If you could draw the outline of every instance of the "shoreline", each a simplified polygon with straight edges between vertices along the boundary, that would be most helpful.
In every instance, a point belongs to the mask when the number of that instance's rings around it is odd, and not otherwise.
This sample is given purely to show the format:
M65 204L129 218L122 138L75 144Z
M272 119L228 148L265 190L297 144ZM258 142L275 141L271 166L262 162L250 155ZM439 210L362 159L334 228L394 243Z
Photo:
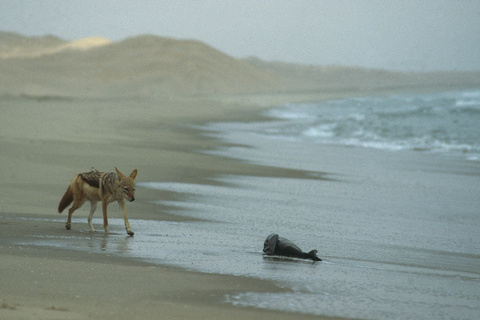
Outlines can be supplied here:
M17 215L2 214L2 232L0 246L2 250L2 258L0 264L2 271L2 288L9 289L0 295L0 316L10 319L24 319L33 316L37 319L83 319L87 317L97 319L116 319L120 313L128 318L157 319L160 313L164 318L209 319L216 317L231 319L241 319L246 316L261 317L267 319L334 319L300 314L291 314L254 308L236 307L226 303L224 299L226 294L246 292L276 292L285 290L268 281L244 277L203 273L150 263L135 259L73 250L16 244L15 239L22 239L19 233L31 236L44 230L57 235L65 232L46 217L36 216L34 220L23 219ZM116 230L110 237L118 237L120 232Z
M209 122L251 121L268 120L261 115L261 111L287 101L288 95L264 95L251 97L226 96L221 99L195 98L165 99L132 99L124 102L103 100L44 101L30 100L18 102L15 98L5 109L5 117L0 122L0 139L3 183L0 198L0 215L61 219L66 219L66 215L56 213L56 205L74 174L94 167L102 171L112 171L114 166L128 173L136 167L139 171L137 182L176 182L213 185L220 183L210 177L226 175L311 179L311 171L285 168L281 166L264 165L202 152L232 145L212 137L196 127ZM270 319L331 319L327 317L287 313L225 304L220 301L227 294L243 292L269 292L282 289L272 282L244 277L199 273L172 267L165 267L114 256L40 247L26 247L10 242L13 238L43 234L61 235L66 232L61 223L1 220L0 247L4 248L0 265L4 275L0 283L5 290L0 297L0 315L13 319L23 319L35 315L45 319L75 318L114 319L120 315L144 319L156 319L160 313L167 318L200 319L224 318L229 319L259 318ZM158 205L154 201L182 200L185 196L180 192L160 192L138 187L135 203L126 205L129 219L173 221L189 221L194 219L175 214L176 206ZM86 217L88 212L88 204L74 214L85 221L73 227L75 233L87 231ZM94 237L102 237L113 246L122 233L123 229L113 236L105 236L98 230ZM109 217L121 217L117 206L109 205ZM336 153L345 154L344 148L331 147ZM323 94L324 99L340 98L334 94ZM331 173L337 174L335 165L330 164ZM98 208L95 217L101 216Z
M268 95L247 103L234 97L228 102L203 98L109 100L102 99L40 100L11 97L5 103L0 128L2 191L0 195L0 215L36 217L67 218L55 212L58 202L73 175L93 167L103 171L111 171L115 165L122 171L130 171L137 167L139 173L137 181L173 181L191 183L215 183L208 177L224 174L283 176L303 175L302 171L252 164L198 152L225 146L223 142L211 138L194 127L200 124L219 121L246 121L261 120L260 111L271 106L271 102L284 99ZM0 284L4 289L0 298L0 316L12 319L25 319L33 316L37 319L79 318L114 319L120 314L143 319L155 319L162 313L167 318L198 319L211 319L216 317L228 319L260 318L269 319L326 319L330 318L235 306L221 302L227 293L244 292L264 292L281 289L271 282L241 277L198 273L170 267L155 267L126 259L43 247L24 247L12 241L16 237L66 233L62 223L53 225L48 222L19 220L15 222L2 220L0 237L2 278ZM135 203L126 205L129 219L151 219L169 221L188 221L192 219L175 215L175 208L153 204L153 200L159 200L159 193L143 188L137 191ZM161 195L160 200L182 199L182 194L166 192ZM120 218L120 212L115 205L109 205L109 217ZM87 218L88 204L74 214L78 218ZM74 233L86 228L86 224L74 226ZM167 285L159 287L152 279ZM97 231L96 236L103 236L102 231ZM93 292L95 299L87 298ZM97 209L96 217L102 216Z

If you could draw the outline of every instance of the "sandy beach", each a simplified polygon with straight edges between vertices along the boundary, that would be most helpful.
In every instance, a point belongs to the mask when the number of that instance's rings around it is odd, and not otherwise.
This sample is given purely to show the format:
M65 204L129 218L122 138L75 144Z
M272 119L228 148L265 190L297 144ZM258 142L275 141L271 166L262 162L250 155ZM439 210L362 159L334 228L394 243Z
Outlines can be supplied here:
M260 111L289 102L317 101L363 95L383 95L415 87L424 82L424 88L434 91L440 88L478 85L478 73L463 75L410 75L362 70L341 69L340 77L333 77L337 69L296 68L295 77L285 78L292 68L271 69L273 65L234 59L191 41L173 44L171 39L145 37L112 44L100 40L92 50L76 51L76 47L54 39L53 44L24 49L16 56L5 50L0 65L3 74L0 107L0 262L0 319L117 319L121 317L142 319L318 319L323 317L237 306L225 302L225 296L249 292L256 293L289 291L275 282L246 277L201 273L98 252L92 253L64 248L33 246L23 240L41 237L85 236L87 227L88 204L74 214L83 222L74 224L71 231L65 230L66 213L57 214L58 203L73 176L93 168L110 173L116 165L125 175L138 168L137 182L168 182L195 185L214 185L220 183L211 177L235 176L311 179L326 180L338 175L353 177L359 164L369 164L366 173L376 172L375 163L386 162L379 153L334 147L326 148L325 165L327 176L312 177L308 169L290 168L281 163L238 160L208 152L231 145L200 130L198 126L221 121L267 121ZM169 203L184 200L185 196L178 192L138 188L135 202L127 204L128 217L137 235L143 230L134 228L134 220L185 222L195 218L175 214L177 209ZM212 63L220 61L225 70L206 71L194 63L181 63L176 61L195 48ZM117 246L118 242L135 241L135 237L126 240L120 235L125 231L114 229L112 236L107 236L99 229L93 237L107 246ZM141 45L144 54L134 61L140 65L128 65L131 55ZM110 204L108 217L120 219L121 213L117 205ZM172 50L166 58L157 54L163 45ZM467 180L461 180L456 191L461 194ZM478 174L476 166L464 175ZM41 50L41 54L24 53ZM95 217L102 216L98 208ZM150 71L149 65L159 66ZM465 83L454 82L466 78ZM374 162L365 161L373 156ZM355 191L362 189L350 186Z
M192 183L205 183L205 178L214 174L228 173L279 176L300 174L292 170L253 165L198 153L197 150L210 149L222 144L197 133L192 124L223 119L247 119L258 116L256 111L268 105L270 101L251 97L261 103L240 105L202 99L109 101L55 100L41 101L29 98L15 98L3 104L0 128L2 192L0 197L0 210L2 217L0 243L2 252L0 262L2 291L0 304L0 317L7 319L113 319L122 316L137 319L190 319L238 319L251 318L274 319L302 319L310 316L236 307L221 302L225 293L246 292L260 292L283 290L270 282L238 277L195 273L102 255L92 255L64 249L52 249L17 245L23 235L68 234L61 224L42 223L41 218L67 218L55 212L58 202L72 176L81 171L88 171L92 166L108 172L115 166L126 172L138 168L138 181L178 181ZM136 195L137 200L128 206L129 219L185 220L170 213L167 207L161 209L149 202L158 198L144 189ZM115 204L109 207L109 217L120 217L121 213ZM88 206L75 213L76 217L87 217ZM38 220L22 220L21 217L38 217ZM174 195L164 194L164 200L170 199Z

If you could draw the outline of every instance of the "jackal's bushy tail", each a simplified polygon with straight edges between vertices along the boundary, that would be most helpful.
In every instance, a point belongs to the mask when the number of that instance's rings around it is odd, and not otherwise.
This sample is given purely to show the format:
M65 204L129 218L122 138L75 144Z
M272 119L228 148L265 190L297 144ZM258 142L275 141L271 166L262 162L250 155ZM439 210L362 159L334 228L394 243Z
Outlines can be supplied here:
M71 204L73 200L73 194L72 187L69 185L58 206L58 212L62 214L63 210Z

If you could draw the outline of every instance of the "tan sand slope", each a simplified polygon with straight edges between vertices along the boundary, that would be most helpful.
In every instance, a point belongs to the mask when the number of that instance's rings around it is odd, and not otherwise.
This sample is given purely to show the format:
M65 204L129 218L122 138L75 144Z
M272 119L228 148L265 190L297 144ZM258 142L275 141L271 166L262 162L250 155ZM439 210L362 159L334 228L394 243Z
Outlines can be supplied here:
M104 46L109 44L113 42L112 41L106 38L102 37L86 37L88 38L83 38L69 43L65 45L64 49L73 49L86 50L101 46Z
M480 72L470 72L405 73L340 66L312 66L291 64L279 62L267 62L257 59L235 59L201 42L193 40L179 40L147 35L131 38L118 42L111 42L104 38L87 38L69 43L53 36L29 38L14 34L0 32L0 94L43 96L132 96L238 94L267 93L320 92L335 90L361 91L365 90L406 89L426 87L475 87L480 85Z
M346 90L351 91L378 90L419 89L427 87L434 88L471 87L476 87L480 85L480 72L428 72L424 73L404 72L400 72L377 69L370 69L358 67L340 66L326 66L304 65L279 62L268 62L255 58L249 58L245 60L260 69L269 73L284 81L284 86L289 91L337 91Z
M110 44L112 41L103 37L89 37L69 42L65 41L53 36L39 37L31 37L29 38L10 33L0 33L0 59L19 58L33 58L56 53L67 50L88 50L93 48Z
M100 39L63 44L54 43L53 48L44 43L40 46L37 39L23 38L27 42L35 41L30 45L24 45L21 52L25 52L26 48L30 48L32 55L28 56L23 53L16 56L12 54L17 49L2 48L4 59L0 59L0 70L3 76L0 82L3 93L12 94L72 96L91 96L177 94L202 94L264 90L270 90L278 84L275 77L253 66L247 62L233 58L200 42L191 40L178 40L149 36L141 36L108 45ZM64 50L68 48L85 48L86 43L90 50ZM39 55L38 52L47 52L51 53ZM91 44L100 45L92 49ZM0 34L0 42L4 35Z
M29 57L38 56L37 52L47 51L66 44L68 42L54 36L34 37L26 37L15 33L5 32L0 32L0 58L3 59L19 57Z

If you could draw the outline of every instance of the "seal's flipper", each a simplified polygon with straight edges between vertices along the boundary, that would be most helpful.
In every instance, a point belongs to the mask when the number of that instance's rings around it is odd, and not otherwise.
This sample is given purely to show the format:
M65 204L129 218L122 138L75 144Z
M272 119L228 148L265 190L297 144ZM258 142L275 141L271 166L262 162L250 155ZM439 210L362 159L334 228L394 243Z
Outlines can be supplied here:
M308 258L313 260L314 261L322 261L321 259L317 257L317 250L312 250L306 254Z

